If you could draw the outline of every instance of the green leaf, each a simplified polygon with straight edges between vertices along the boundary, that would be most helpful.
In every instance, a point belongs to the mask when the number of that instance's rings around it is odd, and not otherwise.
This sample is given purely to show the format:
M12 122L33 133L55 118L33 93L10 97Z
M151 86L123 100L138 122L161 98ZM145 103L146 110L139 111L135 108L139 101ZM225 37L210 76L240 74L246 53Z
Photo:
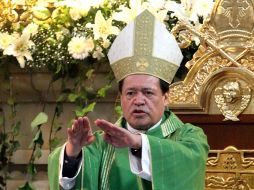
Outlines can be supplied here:
M10 148L11 153L15 152L16 151L17 151L20 146L20 145L19 141L13 141L11 142L12 144Z
M88 113L89 112L93 111L96 104L96 102L94 102L92 103L87 106L82 110L84 114L84 115Z
M58 64L57 67L57 69L55 73L58 74L62 69L62 65L60 64Z
M121 116L123 114L122 111L121 105L120 107L119 105L115 107L115 110L118 116Z
M106 94L106 91L111 88L111 85L106 85L106 86L98 90L97 94L97 98L98 97L104 98Z
M27 167L27 173L31 175L32 176L34 176L37 172L37 171L34 164L33 163L29 163Z
M96 102L94 102L88 105L83 109L81 110L76 110L75 112L77 117L82 117L86 115L88 113L93 111L96 104Z
M36 149L34 153L35 158L40 158L42 155L42 149L38 147L36 147Z
M12 126L12 130L13 136L18 136L19 134L20 129L21 125L21 122L19 121Z
M87 71L86 75L88 79L91 79L93 77L94 73L94 69L89 69L91 70Z
M37 131L37 132L34 138L33 137L33 142L39 144L39 145L43 145L44 141L43 139L41 130Z
M65 100L66 96L66 94L63 94L59 95L56 101L57 102L61 102Z
M75 115L78 117L83 117L84 115L83 110L75 110ZM68 126L68 128L69 128L69 127Z
M48 120L48 115L46 113L42 112L40 112L31 123L31 126L33 130L34 128L47 122Z
M35 190L32 185L28 182L26 182L23 186L19 186L19 190Z
M72 93L68 95L68 100L71 102L75 102L75 101L79 96L76 94Z

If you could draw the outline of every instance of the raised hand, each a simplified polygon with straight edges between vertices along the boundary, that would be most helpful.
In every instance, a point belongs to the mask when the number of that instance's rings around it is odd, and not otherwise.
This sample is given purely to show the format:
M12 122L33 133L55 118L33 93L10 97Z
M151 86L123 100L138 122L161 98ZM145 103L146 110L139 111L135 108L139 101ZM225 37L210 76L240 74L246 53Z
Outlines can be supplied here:
M133 134L131 133L127 130L123 128L118 127L115 125L105 120L99 119L98 118L95 122L96 125L105 132L104 136L104 140L115 147L120 148L126 147L138 149L139 148L142 146L142 142L141 137L140 135Z
M67 129L68 136L68 140L66 146L66 154L70 157L77 157L81 150L83 146L91 144L95 139L94 135L93 135L89 120L87 117L79 117L79 118L73 121L72 127Z

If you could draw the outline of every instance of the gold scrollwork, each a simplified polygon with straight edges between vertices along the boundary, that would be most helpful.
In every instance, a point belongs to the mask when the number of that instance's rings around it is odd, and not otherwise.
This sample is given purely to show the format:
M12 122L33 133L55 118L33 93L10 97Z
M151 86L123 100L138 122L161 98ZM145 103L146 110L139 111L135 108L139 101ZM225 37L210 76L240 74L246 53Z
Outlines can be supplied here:
M246 181L247 180L242 179L238 177L229 177L227 178L215 176L211 176L206 178L206 187L208 188L212 188L216 189L218 188L223 189L240 190L252 190L249 185Z
M205 189L208 190L216 189L225 190L223 189L232 190L254 190L254 158L252 155L254 154L254 150L239 150L233 146L229 146L223 150L211 150L210 153L211 157L208 157L206 167Z
M227 170L232 170L237 168L237 163L235 158L232 154L228 154L230 155L227 155L227 157L225 157L223 164L223 168Z

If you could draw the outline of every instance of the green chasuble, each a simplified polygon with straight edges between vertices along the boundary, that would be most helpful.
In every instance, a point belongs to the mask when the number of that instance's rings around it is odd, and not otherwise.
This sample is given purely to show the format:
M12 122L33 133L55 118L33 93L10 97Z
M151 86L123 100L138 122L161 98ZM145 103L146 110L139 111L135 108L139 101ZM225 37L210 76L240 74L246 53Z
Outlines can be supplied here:
M137 176L131 172L128 152L128 148L115 148L103 141L101 132L95 132L96 140L93 144L83 148L83 159L82 168L76 180L75 190L151 190L204 190L205 166L209 148L206 137L201 129L190 124L184 124L171 112L165 112L161 124L157 128L147 131L147 135L150 147L151 170L152 176L152 181L147 181ZM57 148L49 157L48 168L49 181L51 190L59 190L59 157L61 148ZM121 127L126 127L126 122L123 117L116 123Z

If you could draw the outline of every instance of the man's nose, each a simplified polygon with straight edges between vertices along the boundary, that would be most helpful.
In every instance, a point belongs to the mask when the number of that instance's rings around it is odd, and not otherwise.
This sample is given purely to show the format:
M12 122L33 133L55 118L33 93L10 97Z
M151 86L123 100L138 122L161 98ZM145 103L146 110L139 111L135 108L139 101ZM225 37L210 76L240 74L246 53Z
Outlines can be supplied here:
M140 92L138 93L137 93L134 100L134 104L137 105L144 105L145 103L145 99L144 95Z

